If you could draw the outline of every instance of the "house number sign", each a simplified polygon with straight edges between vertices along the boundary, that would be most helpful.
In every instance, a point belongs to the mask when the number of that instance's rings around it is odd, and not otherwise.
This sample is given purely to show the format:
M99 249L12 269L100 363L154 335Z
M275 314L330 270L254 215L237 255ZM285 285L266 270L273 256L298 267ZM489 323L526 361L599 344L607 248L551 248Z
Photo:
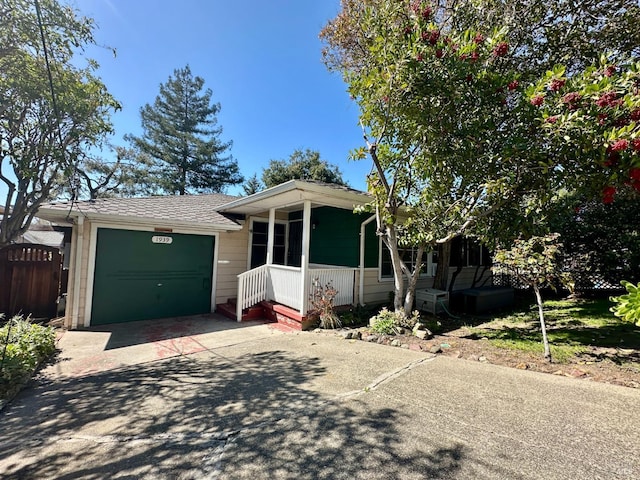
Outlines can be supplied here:
M159 244L171 244L173 240L173 238L169 236L152 236L152 243Z

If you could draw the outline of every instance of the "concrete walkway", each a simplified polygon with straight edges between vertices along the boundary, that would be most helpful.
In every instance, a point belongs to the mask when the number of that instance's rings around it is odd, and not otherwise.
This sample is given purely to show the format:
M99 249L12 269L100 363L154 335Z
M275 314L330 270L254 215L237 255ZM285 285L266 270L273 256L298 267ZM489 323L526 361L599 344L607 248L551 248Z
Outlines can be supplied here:
M68 332L62 337L60 361L51 366L0 415L0 478L100 479L104 478L337 479L345 478L414 479L430 478L549 479L640 478L640 394L637 390L459 360L341 338L331 334L287 333L264 324L240 324L214 317L115 325L92 331Z

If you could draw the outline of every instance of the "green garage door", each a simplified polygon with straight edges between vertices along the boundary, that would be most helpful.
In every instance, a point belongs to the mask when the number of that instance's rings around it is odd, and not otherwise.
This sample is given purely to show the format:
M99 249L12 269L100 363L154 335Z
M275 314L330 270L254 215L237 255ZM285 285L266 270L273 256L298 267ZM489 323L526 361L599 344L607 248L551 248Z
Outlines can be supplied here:
M204 236L108 229L99 228L98 231L91 322L94 325L206 313L211 311L211 286L214 237Z

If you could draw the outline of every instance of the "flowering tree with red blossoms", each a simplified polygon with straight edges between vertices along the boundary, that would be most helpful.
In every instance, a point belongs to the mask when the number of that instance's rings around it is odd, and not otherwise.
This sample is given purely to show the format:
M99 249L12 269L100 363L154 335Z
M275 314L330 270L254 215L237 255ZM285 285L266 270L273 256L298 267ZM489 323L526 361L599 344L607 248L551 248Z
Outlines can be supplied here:
M600 192L603 203L612 203L619 189L632 189L640 194L640 62L612 63L603 55L598 65L592 66L577 75L566 77L564 68L559 66L550 71L536 84L527 89L526 93L531 103L538 108L543 131L565 161L562 165L567 185L579 190L592 189Z

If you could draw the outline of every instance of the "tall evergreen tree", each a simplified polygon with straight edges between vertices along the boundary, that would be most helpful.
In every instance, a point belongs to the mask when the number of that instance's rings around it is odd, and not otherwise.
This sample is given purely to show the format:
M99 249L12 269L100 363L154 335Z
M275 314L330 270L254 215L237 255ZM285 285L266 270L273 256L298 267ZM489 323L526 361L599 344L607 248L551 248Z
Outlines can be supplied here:
M182 69L176 69L166 83L160 85L160 92L152 105L146 104L140 111L142 121L143 133L141 137L130 135L124 137L143 154L150 156L156 162L150 173L150 183L155 185L157 193L179 194L183 195L196 192L221 192L228 186L242 183L243 179L239 172L238 164L231 155L224 155L231 148L231 142L223 142L219 139L223 129L217 125L217 115L221 108L219 103L212 103L212 93L210 89L204 90L204 79L193 75L188 65Z

